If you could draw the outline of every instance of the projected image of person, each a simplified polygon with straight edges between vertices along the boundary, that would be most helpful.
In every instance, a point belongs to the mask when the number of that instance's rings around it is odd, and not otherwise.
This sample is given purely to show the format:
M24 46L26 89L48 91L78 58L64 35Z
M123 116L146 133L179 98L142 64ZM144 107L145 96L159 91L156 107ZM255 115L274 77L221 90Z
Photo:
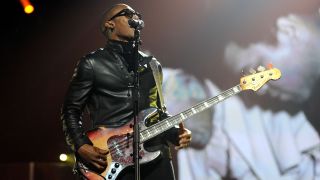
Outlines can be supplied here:
M268 87L262 90L260 94L271 97L267 100L281 103L275 107L264 107L263 103L249 106L240 98L235 96L215 106L211 114L207 112L207 116L200 119L203 126L197 127L200 121L187 121L186 125L192 129L194 138L201 145L198 149L193 141L191 148L178 152L179 179L187 180L196 179L316 179L320 177L320 141L316 115L308 115L308 107L311 107L310 102L319 103L319 99L315 100L313 95L319 85L320 69L320 17L305 17L294 15L288 15L277 20L276 44L260 43L251 44L244 49L233 42L226 46L225 53L225 63L238 74L247 67L254 67L267 64L271 62L282 71L282 78L274 82L270 82ZM183 104L182 100L186 103L192 104L196 96L199 100L208 96L213 96L221 92L211 81L207 80L202 83L191 75L178 70L165 71L164 89L168 99L174 96L179 104ZM168 109L175 109L174 103L169 100ZM181 88L174 88L173 78L179 84ZM196 136L202 137L199 141ZM190 84L198 84L196 87Z

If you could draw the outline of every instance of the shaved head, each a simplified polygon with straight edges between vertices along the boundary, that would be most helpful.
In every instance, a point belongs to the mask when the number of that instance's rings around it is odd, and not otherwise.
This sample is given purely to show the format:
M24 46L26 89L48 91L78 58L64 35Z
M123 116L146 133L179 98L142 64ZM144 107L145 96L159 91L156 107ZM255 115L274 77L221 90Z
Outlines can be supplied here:
M104 12L101 20L100 27L101 32L106 36L107 36L107 33L108 27L106 27L106 22L110 20L113 16L119 12L124 9L131 9L133 10L129 5L125 4L117 4L113 6L109 9Z

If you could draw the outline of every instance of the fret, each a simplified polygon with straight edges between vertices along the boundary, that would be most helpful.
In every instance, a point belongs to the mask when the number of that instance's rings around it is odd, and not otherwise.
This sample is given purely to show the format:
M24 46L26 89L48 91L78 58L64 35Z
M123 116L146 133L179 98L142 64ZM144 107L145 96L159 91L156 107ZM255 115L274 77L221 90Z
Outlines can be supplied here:
M155 125L154 132L155 133L159 132L158 131L158 128L160 127L156 126Z
M189 109L186 110L174 116L167 118L162 121L149 127L141 132L140 135L141 136L140 141L143 142L151 138L156 136L161 133L171 128L187 119L192 116L207 109L216 104L226 99L227 98L232 96L242 91L240 85L238 85L234 87L227 90L216 96L204 101L197 104Z
M157 126L154 130L154 132L156 135L158 131L159 133L158 128Z
M163 122L160 122L160 126L162 126L163 130L166 130L170 128L171 126L171 125L167 120L163 120Z
M206 109L208 107L203 104L200 104L199 108L198 109L197 107L198 111L202 111Z
M236 93L240 91L237 87L233 87L233 91Z
M144 136L143 133L140 133L140 140L143 141L144 140Z
M184 117L186 118L182 119L175 117L171 117L175 120L172 121L172 123L171 127L175 125L175 124L179 124L178 123L183 121L184 120L188 118L185 116Z
M172 125L169 123L169 121L166 120L165 123L166 121L167 127L169 127Z
M180 113L181 119L186 119L186 118L183 113Z
M150 130L149 128L150 135L153 134L155 127L156 126L151 126Z
M148 131L146 131L148 137L149 136L150 136L151 133Z
M191 111L192 110L187 110L185 114L186 114L187 118L186 119L192 115L193 115Z

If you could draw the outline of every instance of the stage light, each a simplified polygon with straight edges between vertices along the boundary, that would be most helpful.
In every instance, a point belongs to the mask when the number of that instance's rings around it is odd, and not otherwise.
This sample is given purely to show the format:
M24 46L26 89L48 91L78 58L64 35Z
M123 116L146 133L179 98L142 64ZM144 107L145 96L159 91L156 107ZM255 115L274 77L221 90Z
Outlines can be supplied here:
M24 11L26 14L30 14L34 12L34 8L32 4L31 4L29 0L20 0L20 2L23 7Z
M27 5L24 9L25 13L30 14L34 11L34 7L30 4L31 5Z
M68 156L65 154L60 154L59 158L61 162L62 161L64 162L68 160Z

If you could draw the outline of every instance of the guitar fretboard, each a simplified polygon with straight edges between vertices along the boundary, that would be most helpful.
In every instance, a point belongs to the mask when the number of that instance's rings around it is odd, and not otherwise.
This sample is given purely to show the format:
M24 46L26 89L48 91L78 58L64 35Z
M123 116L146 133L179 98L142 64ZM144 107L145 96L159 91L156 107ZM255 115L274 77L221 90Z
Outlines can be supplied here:
M176 115L165 119L156 124L155 124L140 132L140 143L142 143L156 136L180 123L184 121L190 117L205 110L218 103L242 91L240 85L238 85L231 88L229 89L216 96L209 99L201 102L182 112Z

